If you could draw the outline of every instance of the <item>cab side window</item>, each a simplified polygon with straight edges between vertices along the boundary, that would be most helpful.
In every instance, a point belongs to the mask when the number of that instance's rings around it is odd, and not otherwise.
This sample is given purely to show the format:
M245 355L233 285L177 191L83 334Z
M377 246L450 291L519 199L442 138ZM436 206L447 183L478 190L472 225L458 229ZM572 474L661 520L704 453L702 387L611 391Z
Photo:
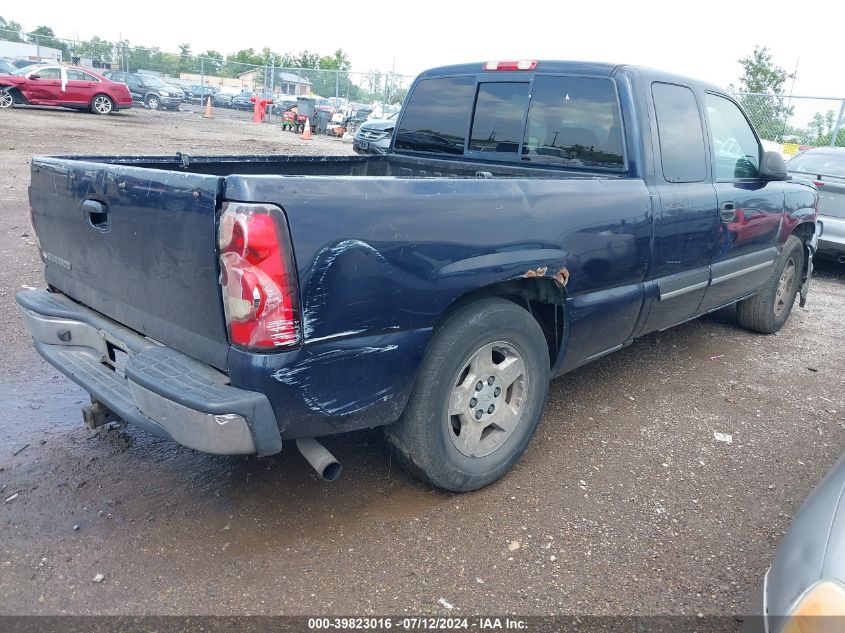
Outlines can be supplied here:
M68 80L79 81L83 81L94 82L98 81L96 78L89 74L79 70L73 69L68 69L67 74Z
M706 152L700 112L693 92L686 86L656 82L652 86L652 93L656 115L663 175L666 182L679 183L704 182L706 176Z
M715 176L717 181L758 178L759 174L761 147L750 125L742 112L735 103L723 97L708 93L705 98L715 161Z
M60 68L42 68L32 74L38 75L42 79L49 79L51 80L56 79L56 80L61 78Z

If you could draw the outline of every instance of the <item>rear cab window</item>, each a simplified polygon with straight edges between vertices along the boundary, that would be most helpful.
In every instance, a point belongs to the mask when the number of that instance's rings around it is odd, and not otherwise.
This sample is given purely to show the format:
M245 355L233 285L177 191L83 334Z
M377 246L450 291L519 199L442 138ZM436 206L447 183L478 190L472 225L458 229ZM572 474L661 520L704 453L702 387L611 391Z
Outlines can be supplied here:
M550 166L621 171L625 170L625 158L621 111L614 82L610 78L549 75L527 75L504 79L485 74L427 78L419 81L410 96L395 136L394 150Z
M609 79L578 77L538 76L534 83L521 160L535 163L573 167L603 168L620 170L624 169L624 150L620 107L613 82Z
M463 155L475 88L475 79L472 75L440 78L424 79L418 83L403 115L396 135L395 149L451 155Z

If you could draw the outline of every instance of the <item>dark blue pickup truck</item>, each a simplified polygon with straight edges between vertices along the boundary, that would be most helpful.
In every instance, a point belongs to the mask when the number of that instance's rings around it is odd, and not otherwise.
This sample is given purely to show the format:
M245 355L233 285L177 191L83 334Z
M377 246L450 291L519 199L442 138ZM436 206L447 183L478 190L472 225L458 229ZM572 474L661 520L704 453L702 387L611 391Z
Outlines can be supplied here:
M416 78L398 120L388 155L366 157L230 156L34 157L29 201L49 288L20 292L16 303L41 355L93 396L84 416L91 427L119 418L198 450L226 454L273 454L291 438L323 477L335 478L340 466L314 437L381 425L406 466L432 484L455 492L479 488L502 476L523 453L541 418L550 379L629 344L639 337L737 302L739 325L756 332L775 333L788 318L797 293L805 297L815 245L817 192L811 183L789 180L780 155L765 152L741 108L723 90L688 79L635 67L570 62L522 61L452 66L428 71Z

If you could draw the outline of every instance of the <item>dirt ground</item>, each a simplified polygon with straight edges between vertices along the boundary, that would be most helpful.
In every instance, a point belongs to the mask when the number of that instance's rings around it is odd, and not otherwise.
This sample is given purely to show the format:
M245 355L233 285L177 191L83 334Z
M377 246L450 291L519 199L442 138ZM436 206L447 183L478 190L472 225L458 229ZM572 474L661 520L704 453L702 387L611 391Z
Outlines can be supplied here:
M845 433L845 271L840 266L822 263L806 309L797 308L778 336L760 336L738 329L732 308L653 336L555 381L539 433L514 471L497 483L474 494L448 495L420 485L398 469L378 432L363 432L325 442L344 464L344 475L335 483L320 482L292 446L268 459L209 456L156 439L132 427L86 431L79 410L88 396L38 358L13 306L14 292L26 286L42 286L41 267L27 218L28 160L33 153L350 153L350 147L327 137L307 143L274 127L223 115L208 122L195 114L134 110L111 117L43 109L16 109L0 113L0 312L0 402L7 415L0 420L0 611L5 614L554 614L734 614L746 612L793 513L841 453ZM715 440L713 432L731 434L732 444Z

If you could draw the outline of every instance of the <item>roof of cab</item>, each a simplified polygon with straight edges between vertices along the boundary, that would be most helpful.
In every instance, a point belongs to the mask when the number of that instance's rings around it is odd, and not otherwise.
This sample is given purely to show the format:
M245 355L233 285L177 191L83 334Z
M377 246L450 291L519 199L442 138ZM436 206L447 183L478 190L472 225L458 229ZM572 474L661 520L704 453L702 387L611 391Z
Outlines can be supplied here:
M503 71L511 73L560 73L601 77L610 77L621 69L630 70L640 74L647 80L681 84L725 94L724 88L696 79L649 68L623 64L615 64L598 62L551 60L538 60L536 68L532 71L525 70L517 71ZM418 78L426 78L466 74L477 74L488 73L492 75L498 71L488 71L484 69L486 62L478 62L438 67L424 71Z
M610 76L612 72L618 65L614 64L577 61L556 61L545 60L539 61L534 71L514 71L518 72L560 72L599 76ZM429 77L488 72L483 69L487 62L478 62L438 67L424 71L420 76Z

